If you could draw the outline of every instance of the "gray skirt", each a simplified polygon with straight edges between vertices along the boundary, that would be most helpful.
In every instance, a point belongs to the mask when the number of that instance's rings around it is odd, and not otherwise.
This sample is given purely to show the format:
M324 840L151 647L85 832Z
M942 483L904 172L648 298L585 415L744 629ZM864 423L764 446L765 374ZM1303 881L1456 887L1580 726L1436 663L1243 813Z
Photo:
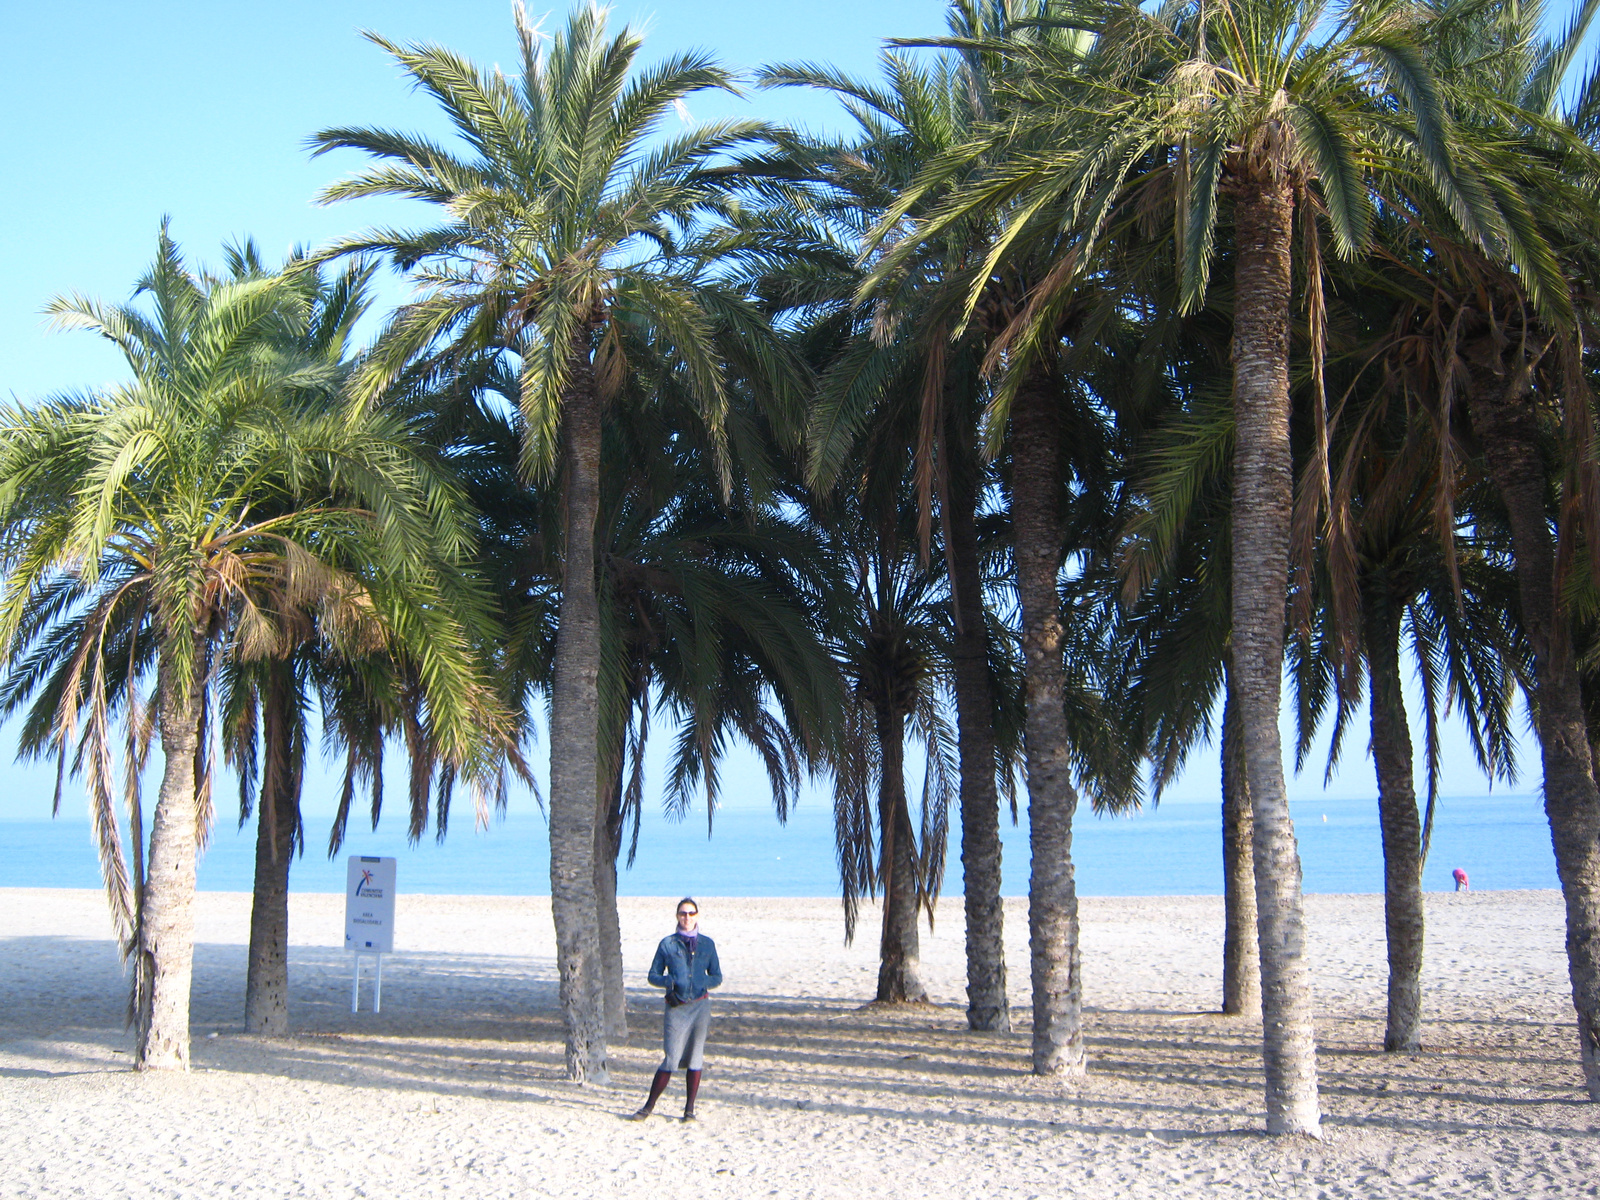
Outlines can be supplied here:
M664 1058L658 1070L670 1072L679 1068L698 1071L702 1069L704 1047L709 1028L710 1012L710 999L707 995L678 1006L665 1007L663 1031Z

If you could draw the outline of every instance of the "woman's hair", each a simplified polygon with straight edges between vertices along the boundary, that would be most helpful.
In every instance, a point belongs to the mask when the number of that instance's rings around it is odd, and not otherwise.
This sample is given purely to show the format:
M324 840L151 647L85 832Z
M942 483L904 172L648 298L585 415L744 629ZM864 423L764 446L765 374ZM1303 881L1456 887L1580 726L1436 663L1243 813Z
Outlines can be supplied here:
M679 900L675 908L680 908L685 904L693 905L696 915L698 915L698 902L692 897L686 896Z

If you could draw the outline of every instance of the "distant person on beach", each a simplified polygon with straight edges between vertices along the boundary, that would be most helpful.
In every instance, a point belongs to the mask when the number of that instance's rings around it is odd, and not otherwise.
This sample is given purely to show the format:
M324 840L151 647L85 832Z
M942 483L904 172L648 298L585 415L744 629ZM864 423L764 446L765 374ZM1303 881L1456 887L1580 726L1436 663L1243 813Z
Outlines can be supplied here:
M1456 892L1470 891L1470 885L1467 872L1463 868L1457 867L1452 872Z
M720 985L723 979L713 939L698 932L698 903L687 896L676 907L677 930L660 942L647 977L652 985L666 989L663 1032L664 1058L655 1074L646 1103L629 1119L642 1120L650 1117L675 1068L686 1069L686 1097L683 1120L694 1121L696 1098L702 1074L703 1052L710 1021L709 990Z

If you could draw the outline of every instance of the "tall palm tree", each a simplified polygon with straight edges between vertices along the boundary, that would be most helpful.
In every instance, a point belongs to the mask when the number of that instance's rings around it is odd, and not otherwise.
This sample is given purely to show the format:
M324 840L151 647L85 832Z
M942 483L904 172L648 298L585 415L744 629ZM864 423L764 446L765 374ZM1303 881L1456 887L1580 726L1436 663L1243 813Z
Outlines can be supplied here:
M452 567L469 540L464 527L446 520L442 540L435 513L450 513L448 491L415 462L400 428L300 410L288 397L336 384L327 363L276 352L279 328L305 316L304 294L282 276L226 284L193 276L163 227L155 262L138 285L150 304L106 307L80 296L59 298L49 308L58 325L97 331L123 351L133 381L101 393L58 396L31 407L11 405L0 416L0 487L6 572L0 631L16 703L40 687L49 722L41 744L85 773L115 925L134 968L130 1016L136 1030L136 1067L180 1070L188 1064L196 851L209 822L212 688L219 662L272 644L276 632L261 599L333 575L344 575L397 634L418 647L421 667L443 689L459 688L439 732L448 749L474 772L480 727L494 721L494 706L480 703L471 649L450 617L450 601L472 591ZM114 811L112 723L120 713L128 733L125 797L134 862L130 878ZM165 763L146 853L138 774L152 733L160 737ZM390 586L428 588L431 602L414 608L397 602ZM399 576L359 575L377 546ZM139 687L153 670L155 691L147 703Z
M1565 84L1596 6L1580 5L1561 37L1546 37L1541 6L1442 4L1430 9L1429 48L1458 116L1462 154L1507 215L1507 242L1518 251L1509 265L1468 240L1453 236L1434 205L1421 205L1408 231L1426 270L1414 301L1397 317L1397 327L1427 344L1437 366L1430 417L1451 453L1478 454L1509 538L1518 586L1520 624L1533 660L1525 686L1540 742L1545 804L1566 906L1568 959L1585 1082L1591 1099L1600 1100L1600 791L1596 785L1564 579L1574 548L1600 530L1600 473L1593 464L1593 420L1582 368L1582 345L1592 337L1596 231L1588 195L1597 176L1596 113L1600 111L1600 73L1581 80L1564 103Z
M1030 884L1030 935L1034 1014L1034 1068L1043 1074L1083 1070L1076 900L1070 850L1071 822L1076 805L1061 658L1065 647L1056 582L1065 552L1064 471L1081 475L1082 461L1058 454L1063 419L1091 436L1064 439L1077 450L1098 446L1098 417L1066 383L1052 354L1042 351L1031 358L1031 384L1012 414L1011 513L1028 678L1026 754L1033 867ZM888 346L899 355L915 346L923 358L918 490L931 495L933 479L940 477L955 602L962 636L963 681L976 682L982 625L968 613L981 605L968 513L976 510L973 465L962 457L982 440L967 431L982 396L974 358L997 351L984 338L957 334L960 294L970 283L987 325L999 329L1020 304L1037 262L1013 264L997 278L984 258L993 217L977 211L970 222L947 222L936 234L903 239L892 272L875 272L857 288L857 301L878 306L877 323L920 330L916 338L895 338ZM800 72L845 94L868 133L860 153L900 171L883 179L903 197L869 209L879 220L866 245L932 206L920 194L910 199L902 175L929 156L974 166L963 154L978 122L1003 116L991 103L1008 58L980 44L986 36L1009 36L1013 19L1037 16L1037 4L956 5L951 18L957 37L939 42L964 52L926 75L898 57L889 56L890 89L865 88L825 72ZM977 867L968 881L968 907L983 940L969 940L969 1024L990 1029L1004 1025L1003 961L998 952L998 837L988 817L994 802L974 791L971 823L963 822L963 857ZM836 403L817 407L826 416L820 463L860 414ZM985 755L980 735L964 753L964 780L984 781L1000 747ZM864 352L842 357L841 366L871 384L897 356L882 353L876 371ZM969 689L959 699L964 733L996 708ZM1000 439L991 435L986 449L993 454Z
M1052 273L1060 245L1036 241L1001 264L992 235L962 263L957 288L965 284L967 316L981 317L985 366L991 373L1004 364L1005 385L992 396L985 419L987 451L994 455L1004 439L1010 447L1010 517L1027 686L1025 753L1028 785L1031 864L1029 898L1033 1068L1040 1074L1079 1074L1085 1069L1078 921L1071 838L1078 797L1073 780L1074 747L1070 736L1064 654L1074 632L1064 629L1059 577L1070 550L1069 517L1076 495L1102 486L1111 412L1082 385L1086 359L1095 357L1099 331L1116 316L1116 303L1085 294L1081 303L1054 307L1029 339L1016 343L1009 335L1022 313L1035 314L1027 296ZM907 216L921 214L915 236L901 237L860 288L861 297L894 292L919 275L921 257L958 229L991 227L1005 220L1004 204L969 204L958 219L937 198L945 190L964 195L992 170L996 147L988 138L970 139L935 158L942 177L938 191L925 186L926 170L881 219L868 239L869 248L898 231ZM956 22L959 36L926 44L947 45L985 62L992 103L986 105L989 129L1010 125L1024 112L1015 106L1016 62L1037 42L1076 44L1083 39L1078 31L1039 27L1042 5L1002 4ZM963 335L960 307L951 307L944 326L952 336Z
M1289 326L1294 218L1298 211L1316 256L1325 223L1340 255L1357 256L1367 245L1370 215L1383 189L1420 188L1437 192L1469 236L1497 244L1505 228L1487 195L1451 158L1451 129L1418 43L1415 14L1403 4L1353 5L1331 11L1317 0L1239 0L1229 3L1172 4L1152 13L1134 3L1052 6L1048 20L1093 31L1093 38L1023 44L1033 60L1023 80L1016 118L995 136L997 163L979 184L962 189L923 224L930 235L981 207L1005 204L1010 215L989 259L1001 264L1018 244L1057 243L1056 267L1037 288L1011 343L1020 351L1055 343L1062 313L1084 280L1100 269L1105 241L1164 201L1175 215L1172 238L1186 308L1202 303L1220 232L1230 233L1234 252L1233 399L1235 419L1231 662L1252 808L1263 994L1269 1132L1316 1132L1319 1124L1312 1008L1299 893L1299 864L1287 808L1278 722L1292 489L1289 443ZM954 160L932 164L891 220L965 165ZM1010 386L1019 400L1027 396L1032 376L1020 373ZM1306 275L1320 281L1316 260Z
M601 1082L608 1076L595 878L600 646L595 547L603 415L627 371L620 332L629 321L651 327L670 350L710 430L721 431L729 388L709 332L720 320L759 325L722 291L704 288L703 262L682 252L682 235L701 217L726 212L724 183L704 170L715 156L759 134L752 122L720 122L661 137L661 122L697 90L733 88L730 76L701 53L682 54L634 76L640 38L628 29L609 37L603 9L575 9L562 31L546 40L518 13L518 69L512 78L476 66L440 46L398 45L373 36L450 118L465 145L464 154L415 135L359 128L326 129L312 139L318 153L352 147L381 163L327 189L326 202L382 195L424 200L446 210L442 225L414 232L376 230L338 242L326 253L378 253L417 273L425 295L400 310L370 361L369 381L375 390L420 356L499 349L518 360L522 466L528 479L551 480L559 469L566 513L559 625L554 657L550 725L551 882L568 1076Z
M884 54L881 82L866 82L813 63L767 67L759 75L763 86L809 86L837 95L859 127L859 136L837 144L806 143L785 163L741 164L744 174L771 173L813 185L803 196L781 191L768 202L804 212L813 208L840 241L827 254L787 273L788 301L807 304L813 339L854 324L853 336L821 370L807 425L808 478L819 490L832 488L875 414L886 405L905 405L916 415L915 484L921 553L930 552L935 515L941 528L953 629L954 698L960 761L960 799L969 1029L996 1031L1011 1028L1004 952L998 779L1010 782L1016 754L997 718L1005 711L990 671L993 651L978 532L979 511L995 480L981 457L977 426L985 391L978 365L983 343L975 336L948 346L948 321L938 314L964 264L981 253L982 230L963 230L928 249L916 285L859 307L853 303L862 270L851 258L867 231L928 158L963 140L984 113L989 59L948 56L925 68L903 53ZM951 20L961 29L984 24L995 5L964 0L951 8Z

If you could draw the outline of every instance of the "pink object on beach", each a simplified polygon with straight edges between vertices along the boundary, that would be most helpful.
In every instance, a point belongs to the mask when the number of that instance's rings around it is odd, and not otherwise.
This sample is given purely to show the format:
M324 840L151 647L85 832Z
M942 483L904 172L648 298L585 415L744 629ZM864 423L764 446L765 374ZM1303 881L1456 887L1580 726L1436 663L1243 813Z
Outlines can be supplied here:
M1468 875L1463 868L1458 867L1453 870L1452 875L1455 882L1457 891L1466 890L1470 890Z

